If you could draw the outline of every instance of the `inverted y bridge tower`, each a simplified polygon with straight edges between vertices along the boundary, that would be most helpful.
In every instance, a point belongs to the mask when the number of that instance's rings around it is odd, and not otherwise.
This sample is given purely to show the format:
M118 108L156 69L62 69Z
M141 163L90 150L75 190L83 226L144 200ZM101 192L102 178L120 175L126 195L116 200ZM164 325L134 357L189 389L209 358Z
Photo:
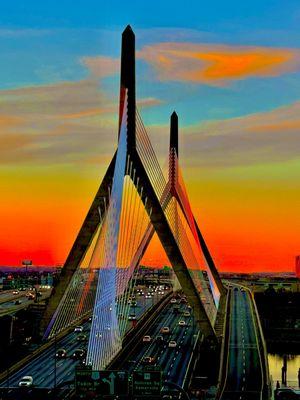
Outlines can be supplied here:
M192 211L179 165L178 140L178 117L174 111L171 117L168 179L165 179L136 106L135 73L135 35L129 25L122 34L121 73L118 136L118 146L93 202L64 265L60 279L46 309L43 321L46 337L51 337L78 320L84 315L92 311L93 317L86 362L95 369L104 368L121 347L124 334L128 311L126 306L133 274L146 250L154 233L156 232L184 292L193 309L195 318L203 335L215 339L214 325L220 297L225 291L216 268ZM92 297L92 286L95 290ZM87 265L83 265L88 257Z

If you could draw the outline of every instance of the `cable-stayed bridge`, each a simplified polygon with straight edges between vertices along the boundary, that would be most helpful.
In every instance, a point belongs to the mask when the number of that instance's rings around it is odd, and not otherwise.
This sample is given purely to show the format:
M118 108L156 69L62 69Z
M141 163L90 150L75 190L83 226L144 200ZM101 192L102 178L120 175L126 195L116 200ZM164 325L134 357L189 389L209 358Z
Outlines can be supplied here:
M54 340L71 327L91 317L85 360L85 364L94 371L103 370L111 365L123 349L128 329L128 323L132 310L132 300L135 296L137 284L136 279L141 261L154 235L157 235L173 269L176 279L190 306L191 313L178 307L189 319L185 326L185 333L178 332L178 337L187 357L180 359L187 370L191 365L190 360L196 349L193 337L210 346L216 353L221 352L220 361L219 387L216 396L223 399L268 398L263 397L267 391L268 379L262 335L257 314L249 293L236 288L225 288L192 210L179 163L178 128L178 115L173 111L170 120L170 140L167 178L161 168L136 105L135 70L135 35L129 25L122 34L122 45L118 135L118 146L65 263L60 278L46 307L41 328L45 341ZM169 362L167 348L159 353L158 348L151 344L155 359L161 361L170 374L176 366L177 358ZM182 321L182 317L172 316L172 307L162 320L161 324L174 325L174 332ZM255 381L251 387L246 387L247 371L254 368L261 378L258 385ZM249 337L234 335L245 330L251 332ZM239 306L244 314L241 322L237 310ZM185 374L179 376L178 383L186 381ZM145 355L142 351L140 360L138 366ZM235 377L235 365L239 366ZM171 306L166 300L166 308ZM140 358L138 351L134 357Z

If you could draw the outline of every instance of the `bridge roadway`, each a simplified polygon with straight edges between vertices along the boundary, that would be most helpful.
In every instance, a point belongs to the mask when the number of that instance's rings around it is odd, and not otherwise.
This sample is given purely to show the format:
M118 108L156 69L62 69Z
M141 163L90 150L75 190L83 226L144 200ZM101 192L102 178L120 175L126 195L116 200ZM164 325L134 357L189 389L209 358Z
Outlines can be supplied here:
M0 316L2 316L8 314L12 314L20 310L21 309L27 308L29 305L34 303L34 300L31 300L26 297L27 292L23 291L16 295L13 295L11 290L10 293L3 294L0 298ZM45 289L41 290L41 295L39 298L39 302L44 300L48 297L50 296L51 292L52 289ZM21 303L19 304L14 304L17 300Z
M140 343L134 352L127 361L122 368L131 372L134 370L140 370L145 367L144 363L145 357L154 357L153 366L160 366L163 372L163 380L172 382L182 387L189 362L191 358L194 345L198 331L197 327L193 320L193 316L187 317L182 316L185 311L189 311L187 304L179 304L179 313L174 313L175 305L170 303L161 313L159 317L146 334L151 336L151 343ZM170 327L170 334L162 334L160 329L166 326ZM173 348L167 346L172 339L177 343L177 347ZM155 339L159 336L164 336L164 342L160 343ZM178 326L181 320L186 321L186 326Z
M0 387L17 387L20 380L23 376L28 375L32 376L34 380L34 386L37 387L49 388L54 387L55 379L55 365L56 363L56 385L58 385L65 381L74 380L75 372L75 367L79 362L71 357L75 349L80 348L87 350L88 340L80 343L77 339L78 333L72 332L63 338L55 343L42 353L35 358L25 366L0 383ZM137 306L131 308L135 313L138 320L146 310L152 306L154 299L137 298ZM67 359L57 359L55 363L55 352L60 348L64 348L67 352ZM88 321L83 324L84 329L83 333L88 337L92 323ZM131 327L132 323L128 321L128 329Z
M263 375L261 355L258 345L257 328L252 303L250 298L248 292L243 289L237 287L231 290L231 304L228 353L227 366L227 374L223 392L220 398L222 400L258 400L262 399L263 382Z

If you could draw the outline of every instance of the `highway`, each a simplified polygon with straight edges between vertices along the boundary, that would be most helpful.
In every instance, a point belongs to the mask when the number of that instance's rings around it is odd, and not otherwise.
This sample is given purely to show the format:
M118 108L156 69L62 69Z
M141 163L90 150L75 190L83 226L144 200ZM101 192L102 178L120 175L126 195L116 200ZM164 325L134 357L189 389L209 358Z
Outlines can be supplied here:
M227 366L227 373L222 395L220 400L233 400L237 399L242 400L258 400L262 399L263 382L263 378L261 355L258 346L257 331L254 317L253 308L248 292L237 287L231 290L231 304L228 351Z
M34 300L29 300L26 296L27 291L21 291L17 294L13 294L13 291L8 291L10 292L4 294L4 292L0 297L0 316L7 314L11 314L21 309L27 308L30 304L34 303ZM51 289L42 289L41 292L41 297L39 297L39 301L41 301L45 299L50 296L51 293ZM20 302L20 304L15 304L16 301ZM34 293L34 291L30 292Z
M91 327L91 322L87 321L84 325L84 333L87 337L87 340L83 342L79 342L77 339L78 333L72 332L54 344L35 358L25 366L10 376L8 381L7 379L1 382L0 387L17 387L20 380L23 376L28 375L32 376L34 380L34 386L39 387L50 388L63 382L75 379L74 378L75 372L75 367L79 362L70 357L77 348L87 349L89 332ZM143 297L137 299L137 306L131 308L135 313L138 320L145 311L152 306L153 302L157 300L158 296L155 295L155 298L146 299ZM67 359L55 359L55 352L60 348L64 348L67 352ZM133 322L128 321L127 329L133 326Z
M145 369L144 361L146 357L153 357L153 366L160 366L163 373L163 380L173 382L180 386L184 385L183 384L188 364L190 360L195 339L198 330L193 321L193 316L186 317L182 316L185 311L191 312L188 308L187 304L179 304L179 313L174 313L175 305L170 303L161 313L155 324L154 323L146 334L151 336L151 343L146 343L140 342L136 350L122 368L129 371ZM170 334L161 334L161 327L170 327ZM168 345L171 340L175 341L177 345L175 348L169 348ZM159 336L164 336L164 342L160 343L155 339ZM186 321L186 326L178 326L181 320Z

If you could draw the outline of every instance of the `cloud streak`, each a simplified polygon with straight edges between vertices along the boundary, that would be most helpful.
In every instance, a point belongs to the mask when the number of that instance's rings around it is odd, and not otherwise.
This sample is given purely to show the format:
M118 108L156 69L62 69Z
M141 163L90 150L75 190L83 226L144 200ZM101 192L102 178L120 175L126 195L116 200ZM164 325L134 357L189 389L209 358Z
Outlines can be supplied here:
M111 157L117 144L118 114L118 97L109 95L103 90L97 77L88 77L90 78L75 82L61 82L49 85L32 86L0 91L0 164L36 163L36 165L53 165L58 163L75 164L83 164L87 162L102 162ZM161 103L157 98L142 98L138 103L139 108L156 106Z
M240 165L261 164L273 162L286 162L286 161L299 158L300 150L300 143L299 139L300 131L300 102L296 102L290 105L278 108L268 112L263 112L230 119L214 121L208 121L197 125L184 128L182 132L185 150L189 156L187 163L200 166L221 167Z
M168 43L159 43L143 47L138 53L138 57L145 61L153 67L158 78L163 81L179 81L188 82L218 86L224 86L229 84L234 81L254 77L274 77L286 73L296 71L300 69L300 50L294 49L264 47L244 46L235 46L212 44L176 43L170 42Z

